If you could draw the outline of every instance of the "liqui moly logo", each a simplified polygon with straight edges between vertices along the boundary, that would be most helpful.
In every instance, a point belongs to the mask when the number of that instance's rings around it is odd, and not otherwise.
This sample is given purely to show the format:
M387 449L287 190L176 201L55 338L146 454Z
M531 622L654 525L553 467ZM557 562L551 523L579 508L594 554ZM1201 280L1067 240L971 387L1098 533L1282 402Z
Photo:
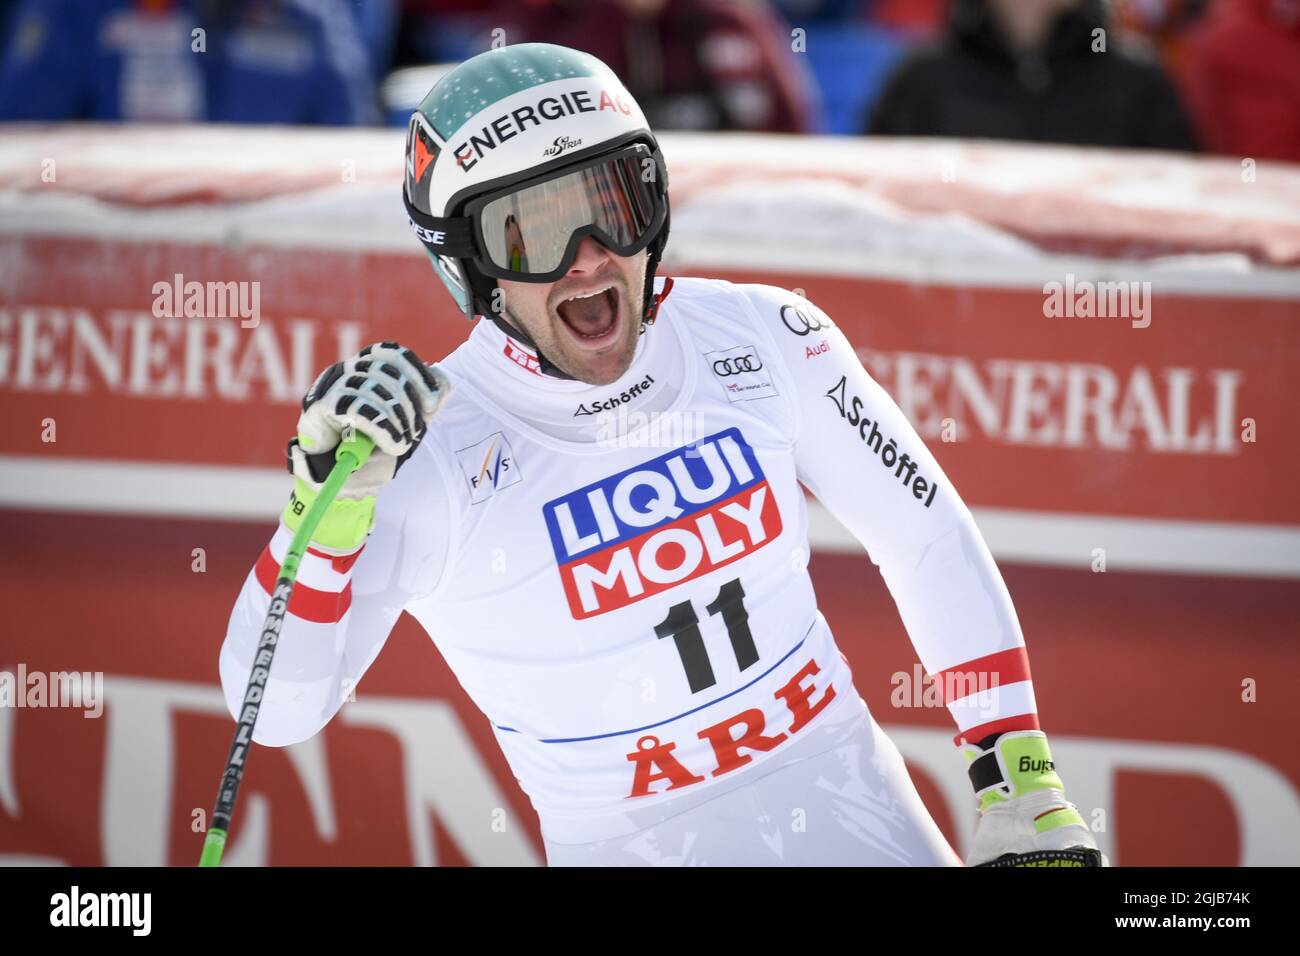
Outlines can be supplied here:
M730 428L545 503L543 511L573 618L583 619L624 607L733 562L777 538L783 527L773 494L753 450L737 428Z

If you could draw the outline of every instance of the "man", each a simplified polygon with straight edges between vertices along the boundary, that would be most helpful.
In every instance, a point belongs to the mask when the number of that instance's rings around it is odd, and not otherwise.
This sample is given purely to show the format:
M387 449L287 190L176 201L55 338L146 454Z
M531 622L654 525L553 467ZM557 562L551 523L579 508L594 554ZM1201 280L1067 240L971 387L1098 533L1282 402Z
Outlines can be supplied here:
M865 123L865 131L876 135L971 137L1097 146L1195 151L1196 139L1176 92L1159 63L1121 38L1109 27L1107 10L1101 0L954 0L950 7L948 33L939 44L920 48L897 66Z
M808 132L820 126L817 89L801 55L792 52L790 30L768 3L747 0L532 0L525 4L512 0L497 4L486 22L512 42L533 41L577 47L599 58L621 78L654 129Z
M1033 861L1097 861L1091 834L1064 794L1038 723L1023 640L1008 594L965 506L898 408L866 374L843 334L812 303L777 288L654 277L668 233L667 179L660 150L637 105L598 59L562 47L524 43L465 61L435 86L410 120L405 203L435 269L467 317L483 316L465 343L433 368L389 342L326 370L309 391L289 455L296 486L279 528L237 600L220 663L229 706L237 713L279 561L330 468L342 428L353 426L374 438L377 450L332 503L303 561L254 738L272 746L305 740L326 724L378 653L403 608L422 623L469 695L489 719L513 771L537 810L550 864L951 864L959 862L922 806L896 749L870 717L816 602L809 575L804 481L862 541L883 572L924 665L960 692L947 694L984 814L970 860L1042 851Z

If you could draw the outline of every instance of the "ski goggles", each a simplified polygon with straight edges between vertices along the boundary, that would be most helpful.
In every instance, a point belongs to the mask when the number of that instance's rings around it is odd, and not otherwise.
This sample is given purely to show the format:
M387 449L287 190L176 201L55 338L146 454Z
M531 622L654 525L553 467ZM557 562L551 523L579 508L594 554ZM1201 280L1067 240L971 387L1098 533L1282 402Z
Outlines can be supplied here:
M563 277L571 267L582 239L590 235L618 256L632 256L650 244L667 218L667 204L662 185L663 171L648 145L636 143L553 173L478 196L466 203L461 217L438 218L422 214L407 201L408 212L418 236L442 255L471 259L483 274L500 279L531 282L553 282Z

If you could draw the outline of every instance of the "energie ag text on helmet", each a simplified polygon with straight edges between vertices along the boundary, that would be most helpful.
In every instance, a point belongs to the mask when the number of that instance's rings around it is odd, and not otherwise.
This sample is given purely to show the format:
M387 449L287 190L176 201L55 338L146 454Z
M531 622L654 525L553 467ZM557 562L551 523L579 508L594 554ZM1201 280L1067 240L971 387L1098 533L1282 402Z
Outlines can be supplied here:
M453 149L452 153L462 171L468 171L483 157L485 149L490 150L525 130L530 122L539 126L545 122L584 112L597 112L601 110L616 110L627 116L632 115L632 106L626 97L601 89L598 103L593 105L591 91L578 88L540 98L535 104L522 106L500 116L484 125L478 133L471 134L468 140Z

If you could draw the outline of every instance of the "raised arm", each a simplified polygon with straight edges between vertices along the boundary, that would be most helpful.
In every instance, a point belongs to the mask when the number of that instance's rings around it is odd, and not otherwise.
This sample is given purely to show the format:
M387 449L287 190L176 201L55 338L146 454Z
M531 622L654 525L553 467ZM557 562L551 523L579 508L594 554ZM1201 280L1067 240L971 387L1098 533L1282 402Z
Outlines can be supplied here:
M434 445L419 443L445 395L446 381L440 372L426 380L413 353L373 346L354 359L327 369L309 392L290 453L295 486L279 526L246 579L234 606L220 656L221 681L229 710L238 717L276 578L293 533L330 467L340 431L348 423L377 439L372 459L351 476L323 519L301 564L279 638L254 736L258 743L280 747L310 738L331 719L380 651L405 605L435 590L448 556L450 515L446 482Z
M1009 593L972 516L946 474L890 396L866 372L846 337L825 313L803 298L768 286L746 286L746 291L781 359L788 388L797 406L796 463L799 478L857 539L880 570L924 669L937 682L958 731L954 740L970 763L970 775L985 815L970 857L977 862L1009 852L1094 844L1076 809L1066 801L1039 723L1025 642ZM1048 829L1061 831L1045 838Z

